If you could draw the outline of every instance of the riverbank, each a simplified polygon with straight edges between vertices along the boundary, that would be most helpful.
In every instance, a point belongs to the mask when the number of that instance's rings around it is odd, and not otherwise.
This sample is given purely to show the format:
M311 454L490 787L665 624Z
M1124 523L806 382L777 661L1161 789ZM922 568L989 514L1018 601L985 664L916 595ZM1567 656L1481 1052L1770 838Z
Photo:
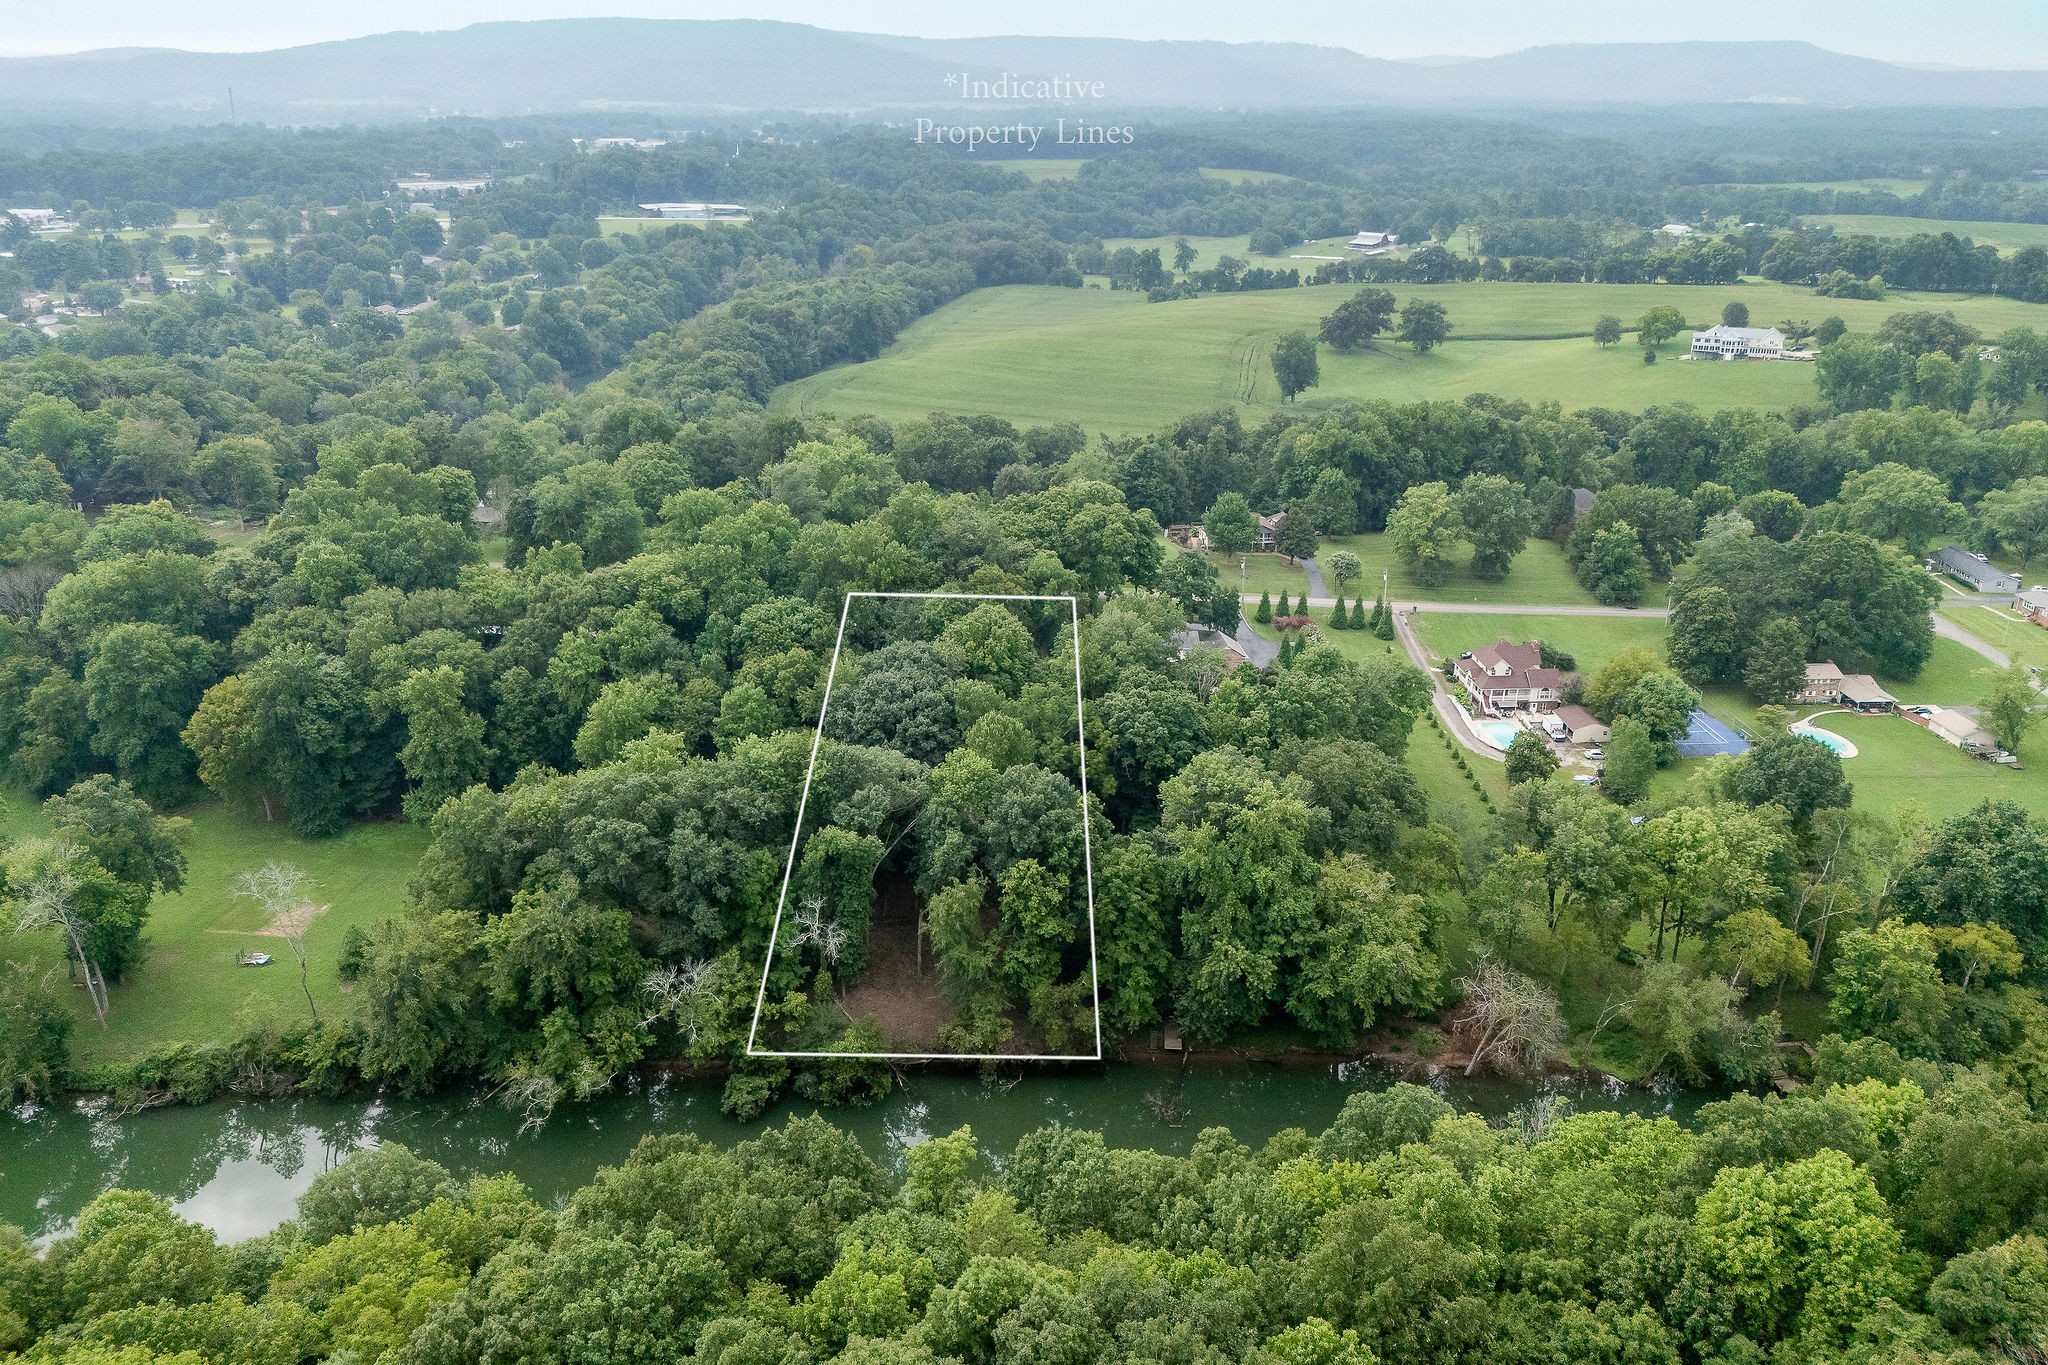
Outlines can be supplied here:
M816 1106L785 1098L757 1122L738 1122L721 1113L716 1079L635 1075L592 1102L562 1106L546 1125L532 1129L483 1090L452 1091L423 1098L236 1100L118 1115L104 1099L67 1100L0 1119L0 1220L44 1237L62 1229L94 1195L117 1184L161 1194L227 1241L258 1235L291 1215L293 1201L314 1177L362 1146L397 1141L463 1175L504 1171L517 1175L544 1204L586 1182L599 1166L617 1163L649 1133L690 1132L722 1147L759 1135L765 1125ZM994 1076L917 1071L881 1103L827 1114L887 1166L898 1167L906 1150L929 1137L970 1124L988 1151L1004 1155L1027 1132L1054 1122L1103 1132L1111 1144L1185 1155L1203 1128L1221 1126L1254 1145L1291 1126L1320 1131L1354 1091L1383 1088L1401 1076L1371 1061L1355 1060L1293 1064L1205 1053L1196 1063L1160 1065L1141 1060ZM1419 1077L1456 1106L1504 1123L1542 1103L1690 1119L1715 1094L1630 1088L1563 1075L1535 1085L1441 1073Z

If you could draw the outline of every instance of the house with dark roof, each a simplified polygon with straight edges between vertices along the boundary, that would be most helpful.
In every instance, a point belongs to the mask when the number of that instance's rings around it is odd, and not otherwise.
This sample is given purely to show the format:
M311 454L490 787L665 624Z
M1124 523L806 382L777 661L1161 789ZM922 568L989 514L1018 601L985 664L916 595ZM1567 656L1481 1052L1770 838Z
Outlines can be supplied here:
M2015 593L2013 608L2015 612L2038 624L2048 626L2048 585L2037 585Z
M1267 515L1257 515L1258 531L1254 549L1260 552L1273 552L1277 545L1277 536L1280 525L1284 518L1284 512Z
M2019 578L1992 565L1985 556L1970 552L1958 545L1948 545L1937 551L1927 564L1929 571L1949 577L1975 591L1984 593L2017 594L2021 586Z
M1519 644L1501 640L1468 653L1455 662L1453 673L1485 712L1494 713L1520 710L1551 711L1560 703L1567 678L1560 670L1542 665L1540 646L1536 643Z

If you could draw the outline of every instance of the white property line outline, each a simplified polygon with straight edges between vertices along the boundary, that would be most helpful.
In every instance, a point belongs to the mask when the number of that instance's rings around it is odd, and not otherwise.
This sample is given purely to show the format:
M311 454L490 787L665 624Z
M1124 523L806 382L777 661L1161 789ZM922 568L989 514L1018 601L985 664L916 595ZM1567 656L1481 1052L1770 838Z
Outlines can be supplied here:
M750 1057L898 1060L1029 1061L1101 1061L1103 1056L1098 955L1092 873L1092 838L1088 813L1084 707L1077 597L1065 595L867 591L850 591L846 594L797 813L793 835L744 1055ZM1069 606L1073 632L1081 811L1095 1047L1091 1054L1044 1054L797 1051L757 1049L756 1042L782 918L793 873L830 698L851 605L855 598L1022 602L1066 602Z

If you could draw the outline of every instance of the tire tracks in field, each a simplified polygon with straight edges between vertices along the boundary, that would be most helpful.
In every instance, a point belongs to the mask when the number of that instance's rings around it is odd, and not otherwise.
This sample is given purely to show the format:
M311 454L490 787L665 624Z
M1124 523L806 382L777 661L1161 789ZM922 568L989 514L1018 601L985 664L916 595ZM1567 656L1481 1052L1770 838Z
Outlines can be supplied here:
M1261 354L1262 342L1260 338L1255 337L1248 342L1241 358L1235 391L1235 401L1246 406L1253 402L1258 376L1258 361Z

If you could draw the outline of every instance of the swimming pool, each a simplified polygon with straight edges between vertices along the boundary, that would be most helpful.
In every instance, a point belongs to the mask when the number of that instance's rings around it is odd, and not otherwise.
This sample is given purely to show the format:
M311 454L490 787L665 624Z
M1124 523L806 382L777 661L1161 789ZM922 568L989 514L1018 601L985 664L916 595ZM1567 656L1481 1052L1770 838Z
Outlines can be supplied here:
M1521 732L1521 728L1512 722L1482 719L1472 722L1474 729L1480 737L1495 747L1505 750L1510 746L1516 736Z
M1815 740L1842 757L1847 758L1856 756L1859 750L1853 743L1844 737L1829 730L1807 725L1793 727L1792 733Z

